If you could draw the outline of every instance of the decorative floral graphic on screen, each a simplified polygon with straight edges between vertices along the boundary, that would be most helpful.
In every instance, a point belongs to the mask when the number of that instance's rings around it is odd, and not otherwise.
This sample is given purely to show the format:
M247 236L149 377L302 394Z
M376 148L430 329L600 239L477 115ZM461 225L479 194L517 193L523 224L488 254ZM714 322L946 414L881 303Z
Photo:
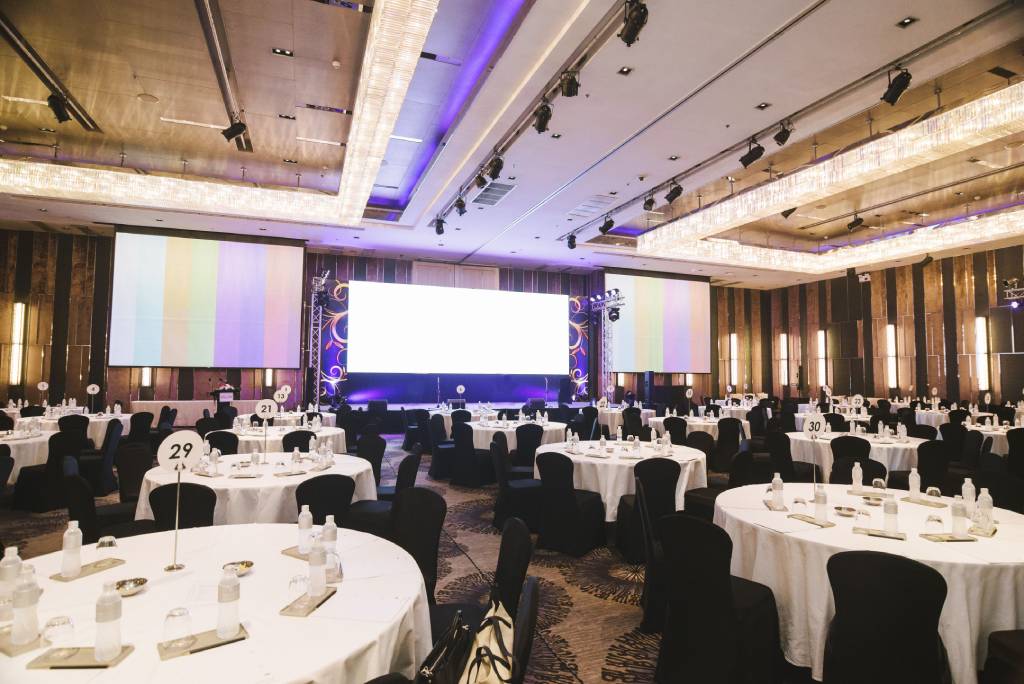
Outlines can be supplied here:
M587 308L585 296L573 296L569 298L570 354L570 377L573 384L573 393L577 396L586 396L588 392L588 364L589 342L589 312Z

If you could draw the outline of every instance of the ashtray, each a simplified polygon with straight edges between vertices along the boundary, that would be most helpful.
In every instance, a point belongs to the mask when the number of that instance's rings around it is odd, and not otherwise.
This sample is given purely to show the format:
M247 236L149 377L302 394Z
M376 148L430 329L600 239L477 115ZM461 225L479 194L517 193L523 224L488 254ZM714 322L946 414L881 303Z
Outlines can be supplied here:
M856 514L856 509L852 507L846 506L835 506L834 510L836 514L842 517L854 517Z
M132 596L140 592L144 588L148 581L146 578L141 577L119 580L115 584L115 588L122 597L127 597Z
M883 497L877 496L864 496L863 499L864 503L871 506L881 506L883 502Z
M246 560L241 561L231 562L225 564L222 569L233 569L239 577L246 575L252 568L254 564L252 561Z

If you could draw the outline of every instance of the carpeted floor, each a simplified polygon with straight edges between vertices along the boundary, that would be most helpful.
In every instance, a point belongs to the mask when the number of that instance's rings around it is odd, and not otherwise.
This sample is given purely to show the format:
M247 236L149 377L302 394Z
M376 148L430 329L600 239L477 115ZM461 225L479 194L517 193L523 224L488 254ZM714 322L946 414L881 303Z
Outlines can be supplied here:
M606 681L635 684L652 681L660 638L641 633L637 628L642 613L638 605L643 583L643 566L623 562L615 550L599 547L580 559L536 549L529 572L540 579L541 595L538 637L535 642L526 682L547 683ZM429 456L424 457L417 483L441 493L449 505L441 544L437 598L439 602L485 602L489 589L489 580L480 574L494 571L500 540L499 532L491 525L495 488L467 489L428 479ZM39 515L16 512L0 507L0 541L18 545L24 558L59 550L67 517L63 510ZM392 481L404 453L398 436L389 436L383 467L383 481ZM795 683L807 681L803 673L793 673L791 681Z

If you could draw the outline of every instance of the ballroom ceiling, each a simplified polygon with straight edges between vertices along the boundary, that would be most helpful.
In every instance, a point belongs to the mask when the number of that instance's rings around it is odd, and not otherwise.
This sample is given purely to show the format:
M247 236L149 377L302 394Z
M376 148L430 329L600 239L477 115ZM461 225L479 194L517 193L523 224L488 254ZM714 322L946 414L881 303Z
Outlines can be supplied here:
M798 170L867 139L1018 83L1024 73L1024 8L995 0L936 3L925 0L782 0L774 3L740 0L706 3L648 0L651 19L631 48L616 37L623 14L620 0L539 0L503 3L441 0L406 95L396 115L363 221L287 219L287 210L275 214L199 211L7 192L0 194L0 227L46 226L56 230L102 230L115 223L298 237L317 247L356 253L563 270L621 267L707 275L718 281L767 288L806 279L798 273L637 253L635 235L768 180ZM2 9L100 125L102 133L88 133L73 121L57 126L46 106L0 99L0 155L5 159L56 159L64 165L121 167L151 174L295 189L297 205L339 190L345 148L297 141L296 137L347 142L354 116L305 108L308 103L354 110L373 13L332 0L218 0L254 152L240 152L214 129L161 122L160 117L227 125L227 115L195 5L190 0L75 3L65 0L9 0ZM883 237L971 212L982 212L1020 201L1024 136L1013 134L797 208L789 219L770 215L716 236L762 247L813 251ZM48 92L12 51L0 44L0 94L42 100ZM581 62L579 97L554 97L549 131L539 134L529 125L535 105L563 70ZM478 203L472 180L498 149L505 170L487 194L502 190L493 204ZM894 107L879 102L888 69L899 62L913 73L912 86ZM767 155L744 170L737 159L756 133ZM781 149L770 139L779 122L793 117L796 129ZM670 207L661 199L674 176L685 190ZM608 211L618 227L605 237L597 229ZM468 206L464 217L451 209L462 190ZM645 194L657 189L653 212L641 208ZM576 231L578 248L569 250L564 239ZM437 216L446 216L444 234L434 231ZM292 57L272 54L273 46L295 51ZM848 231L855 211L865 225Z

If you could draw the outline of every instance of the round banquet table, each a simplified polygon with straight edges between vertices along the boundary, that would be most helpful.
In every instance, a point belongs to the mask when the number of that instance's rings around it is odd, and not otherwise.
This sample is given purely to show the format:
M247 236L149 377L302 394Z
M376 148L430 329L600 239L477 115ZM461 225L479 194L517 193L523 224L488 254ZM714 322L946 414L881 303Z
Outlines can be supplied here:
M705 432L709 434L717 441L718 435L718 419L700 418L691 415L687 417L679 416L686 421L687 427L687 433L694 432ZM665 434L664 423L665 417L657 417L650 420L649 424L659 437ZM750 426L748 420L740 419L744 437L750 435Z
M745 420L748 412L754 407L728 406L721 407L720 417L733 417L741 420Z
M1002 455L1007 455L1009 451L1007 436L1008 429L1013 429L1013 426L1005 427L1000 426L994 427L986 427L974 425L968 429L982 432L983 438L992 437L991 453Z
M938 429L940 425L944 424L949 422L949 410L945 409L916 409L915 414L915 421L919 424L929 425ZM994 418L994 414L981 412L970 417L975 421L981 419Z
M635 493L634 467L640 460L660 456L651 442L641 442L640 459L631 456L634 452L628 441L608 441L605 451L601 453L598 441L581 441L575 453L569 453L567 442L542 445L536 453L557 452L565 455L573 461L573 480L575 488L600 493L605 509L607 522L614 522L617 517L617 509L621 496ZM689 447L672 445L672 454L666 457L680 462L681 471L676 490L676 510L683 510L685 492L691 489L707 487L706 457L701 451ZM539 472L535 464L534 477L539 478Z
M903 443L894 437L879 439L877 435L871 433L865 434L842 433L836 432L819 435L817 439L812 439L803 433L787 433L790 440L791 455L794 461L798 461L816 464L821 468L824 479L828 481L833 462L831 440L836 437L847 435L863 438L871 444L870 458L884 465L888 472L909 470L917 465L917 446L926 440L910 437Z
M622 410L621 406L616 408L598 408L598 423L602 425L607 425L611 434L615 434L617 429L623 425ZM650 419L656 416L656 411L652 409L640 409L642 425L648 425Z
M290 411L282 413L277 413L272 416L275 426L300 426L302 421L302 417L306 415L306 412L296 411ZM336 418L335 414L328 412L321 412L321 419L323 427L334 427L336 423ZM249 424L252 414L250 413L241 413L238 417L242 419L243 423Z
M247 428L240 432L236 429L226 430L240 437L238 451L242 453L250 453L255 449L263 450L264 441L263 428ZM318 431L308 430L316 433L318 444L326 438L334 453L343 453L347 451L345 432L342 428L323 427ZM268 452L279 452L283 451L282 443L284 435L299 430L307 430L307 428L280 426L275 425L267 429L266 443Z
M529 424L529 421L508 421L504 427L499 427L499 421L479 421L468 423L473 431L474 448L478 450L489 450L494 435L498 432L503 432L506 436L508 448L510 452L517 448L516 435L516 428L521 425ZM565 440L566 423L552 421L545 425L541 425L543 432L541 443L546 444Z
M339 528L338 546L344 577L335 594L306 619L278 615L280 610L295 597L288 594L290 577L306 574L307 563L280 553L297 542L295 525L237 525L181 530L178 557L186 569L172 574L162 569L170 561L173 531L119 539L111 556L125 560L126 564L69 582L55 582L48 577L60 570L60 551L32 559L42 591L39 606L40 625L53 616L65 615L73 619L75 644L93 645L95 630L95 603L104 582L143 576L150 581L139 595L122 599L122 641L136 649L111 670L62 671L26 670L26 664L43 652L39 649L14 658L0 657L0 681L30 684L60 681L147 682L178 684L183 681L282 682L361 682L393 671L412 676L431 648L429 614L423 578L413 558L393 543L365 533ZM163 640L163 620L170 608L185 607L190 613L193 634L217 627L217 587L223 564L244 559L254 561L253 571L240 578L240 618L250 637L245 640L192 655L160 661L156 644ZM83 564L97 559L93 544L82 547Z
M89 421L87 432L88 438L92 440L96 447L100 448L105 437L108 424L111 420L119 419L123 426L122 435L127 435L130 429L131 414L122 414L116 416L112 414L104 415L94 414L88 415ZM37 417L39 418L19 418L16 422L16 427L24 422L39 420L39 428L42 432L51 433L59 431L59 418Z
M254 523L296 523L298 511L294 492L301 482L320 475L339 474L351 477L356 482L352 501L376 500L376 485L370 462L361 458L345 455L334 455L334 467L319 471L311 470L312 460L304 460L295 470L306 472L293 475L282 475L292 471L291 454L268 453L268 463L234 470L232 464L250 461L247 455L224 455L218 467L220 475L210 477L191 472L183 473L181 482L191 482L213 488L217 497L214 513L214 525ZM140 491L135 518L152 520L154 516L149 504L149 493L156 487L177 482L175 474L162 468L151 468L145 475ZM260 477L230 477L238 472L257 473Z
M48 442L53 433L41 433L33 435L13 433L15 434L0 436L0 443L9 446L14 463L13 469L9 479L9 483L16 483L19 472L22 468L46 463L48 452Z
M828 485L829 520L837 526L824 529L768 511L762 502L766 498L765 485L752 485L725 491L716 500L714 522L725 529L733 541L731 574L764 584L772 589L779 611L781 641L787 660L798 666L811 668L815 679L821 680L825 639L835 609L825 566L831 554L849 550L871 550L897 554L925 563L943 574L948 590L938 629L945 644L955 684L976 684L977 670L984 662L989 632L1024 628L1024 516L996 508L997 536L972 543L935 543L919 538L929 514L942 517L945 533L951 530L951 509L899 502L899 530L908 534L905 542L852 533L854 519L838 517L831 511L835 505L853 506L871 512L871 528L883 527L881 508L863 506L859 497L848 494L848 485ZM794 497L813 499L813 484L785 484L785 504L792 509ZM887 606L879 606L879 620L884 620ZM896 492L901 500L906 492Z
M498 415L497 411L482 411L472 410L470 412L471 416L470 420L471 422L498 420ZM452 417L452 411L436 410L429 411L431 416L436 415L441 415L444 423L445 430L445 434L451 435Z
M847 421L851 423L870 424L871 416L869 415L840 414ZM798 413L794 414L795 427L798 431L802 431L804 422L807 417L813 415L822 415L809 412L805 413Z

